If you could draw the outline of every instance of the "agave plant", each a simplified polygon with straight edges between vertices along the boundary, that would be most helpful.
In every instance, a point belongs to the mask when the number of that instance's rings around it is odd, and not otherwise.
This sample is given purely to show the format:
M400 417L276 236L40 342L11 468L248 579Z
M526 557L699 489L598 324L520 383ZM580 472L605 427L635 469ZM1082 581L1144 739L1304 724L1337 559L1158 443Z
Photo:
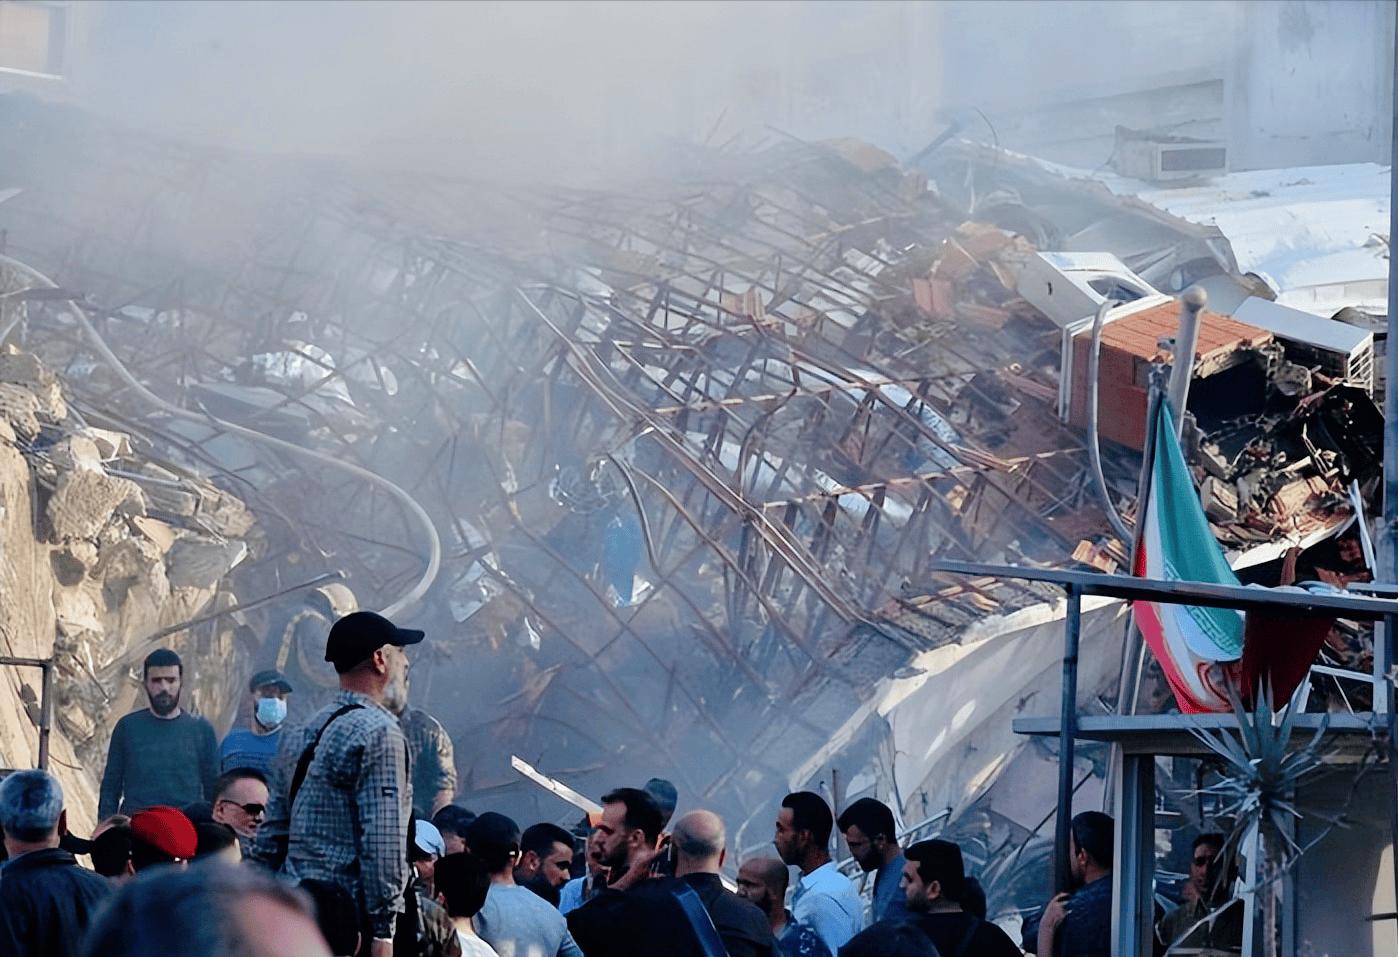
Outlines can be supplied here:
M1344 804L1336 810L1300 804L1296 797L1303 785L1325 770L1328 756L1322 749L1329 718L1323 717L1311 739L1293 747L1296 710L1289 703L1277 714L1269 687L1260 687L1251 710L1242 701L1236 689L1230 686L1229 694L1238 722L1238 731L1207 729L1196 725L1190 728L1193 735L1211 751L1220 766L1218 780L1192 793L1210 796L1218 801L1217 817L1234 822L1221 855L1241 850L1249 856L1250 874L1242 893L1255 895L1262 916L1263 954L1276 954L1280 881L1309 849L1322 841L1334 828L1347 826L1345 812L1375 752L1371 749L1359 766ZM1305 845L1294 840L1295 825L1304 819L1324 825Z

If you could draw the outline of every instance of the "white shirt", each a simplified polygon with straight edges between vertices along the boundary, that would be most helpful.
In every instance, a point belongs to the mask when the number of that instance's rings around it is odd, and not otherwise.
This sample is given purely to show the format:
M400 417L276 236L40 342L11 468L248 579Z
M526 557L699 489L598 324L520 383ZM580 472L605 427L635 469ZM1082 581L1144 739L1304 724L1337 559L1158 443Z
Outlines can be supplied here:
M498 957L497 952L478 936L464 934L458 930L457 934L462 952L462 957Z
M793 897L791 909L794 920L813 929L833 954L861 930L863 919L863 903L852 882L837 870L833 862L828 862L800 879Z

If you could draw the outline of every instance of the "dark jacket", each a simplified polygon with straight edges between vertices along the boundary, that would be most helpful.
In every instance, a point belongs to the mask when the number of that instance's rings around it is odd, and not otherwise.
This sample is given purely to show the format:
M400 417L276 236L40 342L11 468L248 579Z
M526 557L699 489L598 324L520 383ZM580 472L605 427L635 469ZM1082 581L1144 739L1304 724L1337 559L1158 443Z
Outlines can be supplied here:
M692 886L703 903L730 957L771 957L775 943L767 918L758 907L726 889L716 874L690 874L678 879Z
M570 932L587 957L703 957L703 949L673 891L681 880L693 888L703 903L730 957L773 957L775 946L766 917L753 905L724 889L717 875L693 874L678 879L668 878L646 881L626 892L605 891L568 915Z
M72 855L58 848L28 852L8 862L0 870L0 954L39 955L46 957L76 957L80 953L84 935L94 913L115 889L107 879L80 867Z

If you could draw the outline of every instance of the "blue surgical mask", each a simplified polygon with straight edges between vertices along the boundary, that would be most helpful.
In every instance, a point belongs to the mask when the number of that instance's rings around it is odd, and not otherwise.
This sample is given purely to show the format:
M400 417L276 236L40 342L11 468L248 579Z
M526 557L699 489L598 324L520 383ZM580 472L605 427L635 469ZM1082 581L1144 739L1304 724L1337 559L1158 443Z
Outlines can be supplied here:
M276 728L285 720L287 713L287 705L284 699L273 697L264 697L256 700L255 715L259 724L266 728Z

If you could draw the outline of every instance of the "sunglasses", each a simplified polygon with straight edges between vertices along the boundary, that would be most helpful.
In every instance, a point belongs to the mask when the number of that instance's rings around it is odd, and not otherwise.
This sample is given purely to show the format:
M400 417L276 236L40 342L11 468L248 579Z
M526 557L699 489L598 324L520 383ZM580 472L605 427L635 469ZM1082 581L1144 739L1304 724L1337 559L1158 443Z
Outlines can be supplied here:
M233 801L226 799L222 799L217 803L228 804L238 807L251 817L258 817L263 815L266 809L264 805L259 803L239 804Z
M1197 857L1193 859L1193 865L1199 867L1205 867L1209 866L1214 862L1214 858L1204 857Z

